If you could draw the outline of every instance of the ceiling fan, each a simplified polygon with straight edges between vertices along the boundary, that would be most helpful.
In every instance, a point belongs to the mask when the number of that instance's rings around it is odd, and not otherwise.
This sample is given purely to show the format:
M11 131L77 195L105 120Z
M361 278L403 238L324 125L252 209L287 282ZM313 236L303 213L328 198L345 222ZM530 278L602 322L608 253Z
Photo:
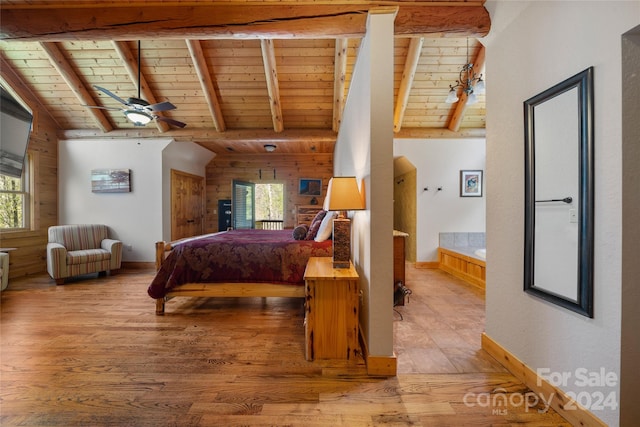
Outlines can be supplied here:
M176 109L175 105L168 101L152 104L141 98L140 91L141 86L140 81L140 41L138 41L138 97L129 97L126 101L105 88L95 85L93 87L102 92L125 106L122 108L85 105L86 107L110 110L118 110L123 112L126 118L132 122L136 126L144 126L153 120L162 121L179 128L183 128L187 125L182 122L166 117L159 115L153 113L158 112Z
M153 120L162 121L174 126L183 128L187 125L182 122L166 117L154 114L156 112L166 111L176 109L174 105L167 101L154 104L150 104L145 100L139 97L133 98L128 98L126 101L108 90L99 86L93 85L96 89L111 97L125 106L124 108L93 106L86 106L90 108L96 108L110 110L121 110L127 118L136 126L144 126Z

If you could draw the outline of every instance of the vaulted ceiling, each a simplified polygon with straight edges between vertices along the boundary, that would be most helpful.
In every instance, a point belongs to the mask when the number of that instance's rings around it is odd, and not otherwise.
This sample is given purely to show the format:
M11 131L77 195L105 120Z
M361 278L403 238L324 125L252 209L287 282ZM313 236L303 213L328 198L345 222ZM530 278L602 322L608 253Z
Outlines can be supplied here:
M319 2L286 0L274 2L226 1L172 1L144 2L137 0L106 1L2 0L0 22L0 68L3 86L9 86L34 109L43 111L59 128L58 138L169 136L178 140L194 141L219 154L264 152L264 143L275 143L281 153L332 152L359 45L366 29L366 15L371 9L396 9L395 31L394 130L398 137L451 137L484 135L485 119L484 95L480 95L476 104L468 105L464 96L455 104L445 104L450 85L455 84L464 63L473 62L477 73L483 72L484 49L477 39L487 34L491 23L482 1L331 1ZM183 129L158 119L142 127L133 125L120 110L87 107L123 108L122 104L94 86L103 87L124 100L138 96L151 104L168 101L178 108L155 114L187 124Z

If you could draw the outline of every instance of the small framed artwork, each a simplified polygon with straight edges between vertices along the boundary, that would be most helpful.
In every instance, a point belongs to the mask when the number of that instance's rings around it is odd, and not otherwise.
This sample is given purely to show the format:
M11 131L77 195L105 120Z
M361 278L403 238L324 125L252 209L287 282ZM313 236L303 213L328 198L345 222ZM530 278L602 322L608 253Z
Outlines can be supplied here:
M112 193L131 192L130 169L95 169L91 171L91 184L92 192L97 193Z
M482 197L483 179L483 170L460 170L460 197Z
M299 195L308 196L320 196L322 191L322 179L301 178L299 181Z

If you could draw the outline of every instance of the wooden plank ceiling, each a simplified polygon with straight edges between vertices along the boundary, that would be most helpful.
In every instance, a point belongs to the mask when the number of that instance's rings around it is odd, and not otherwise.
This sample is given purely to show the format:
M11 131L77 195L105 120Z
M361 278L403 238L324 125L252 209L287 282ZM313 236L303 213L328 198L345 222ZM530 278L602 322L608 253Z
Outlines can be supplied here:
M365 30L367 11L376 8L394 8L397 12L395 26L394 129L398 137L447 137L484 135L485 119L484 94L471 106L464 97L456 104L445 103L450 84L455 84L462 66L469 61L483 68L484 49L477 39L487 34L491 23L482 2L450 1L333 1L317 2L301 1L253 2L234 0L221 2L201 1L178 2L174 1L144 2L133 0L54 1L50 0L2 0L0 21L1 81L19 96L30 101L32 109L43 108L59 128L59 138L169 136L179 140L194 141L221 155L264 152L263 144L274 143L279 153L332 152L359 45ZM121 104L94 87L101 86L125 100L138 96L138 80L141 98L151 103L170 101L177 109L156 114L188 124L182 129L157 120L143 127L133 125L120 110L90 109L86 105L122 108Z

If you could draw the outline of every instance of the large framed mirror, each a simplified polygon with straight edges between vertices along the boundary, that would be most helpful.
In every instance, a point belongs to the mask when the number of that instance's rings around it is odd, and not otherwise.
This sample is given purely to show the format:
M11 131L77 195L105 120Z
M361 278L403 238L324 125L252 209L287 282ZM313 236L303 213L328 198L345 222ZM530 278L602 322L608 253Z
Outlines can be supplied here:
M594 186L593 67L590 67L524 102L525 144L525 233L524 290L530 294L589 317L593 317Z

